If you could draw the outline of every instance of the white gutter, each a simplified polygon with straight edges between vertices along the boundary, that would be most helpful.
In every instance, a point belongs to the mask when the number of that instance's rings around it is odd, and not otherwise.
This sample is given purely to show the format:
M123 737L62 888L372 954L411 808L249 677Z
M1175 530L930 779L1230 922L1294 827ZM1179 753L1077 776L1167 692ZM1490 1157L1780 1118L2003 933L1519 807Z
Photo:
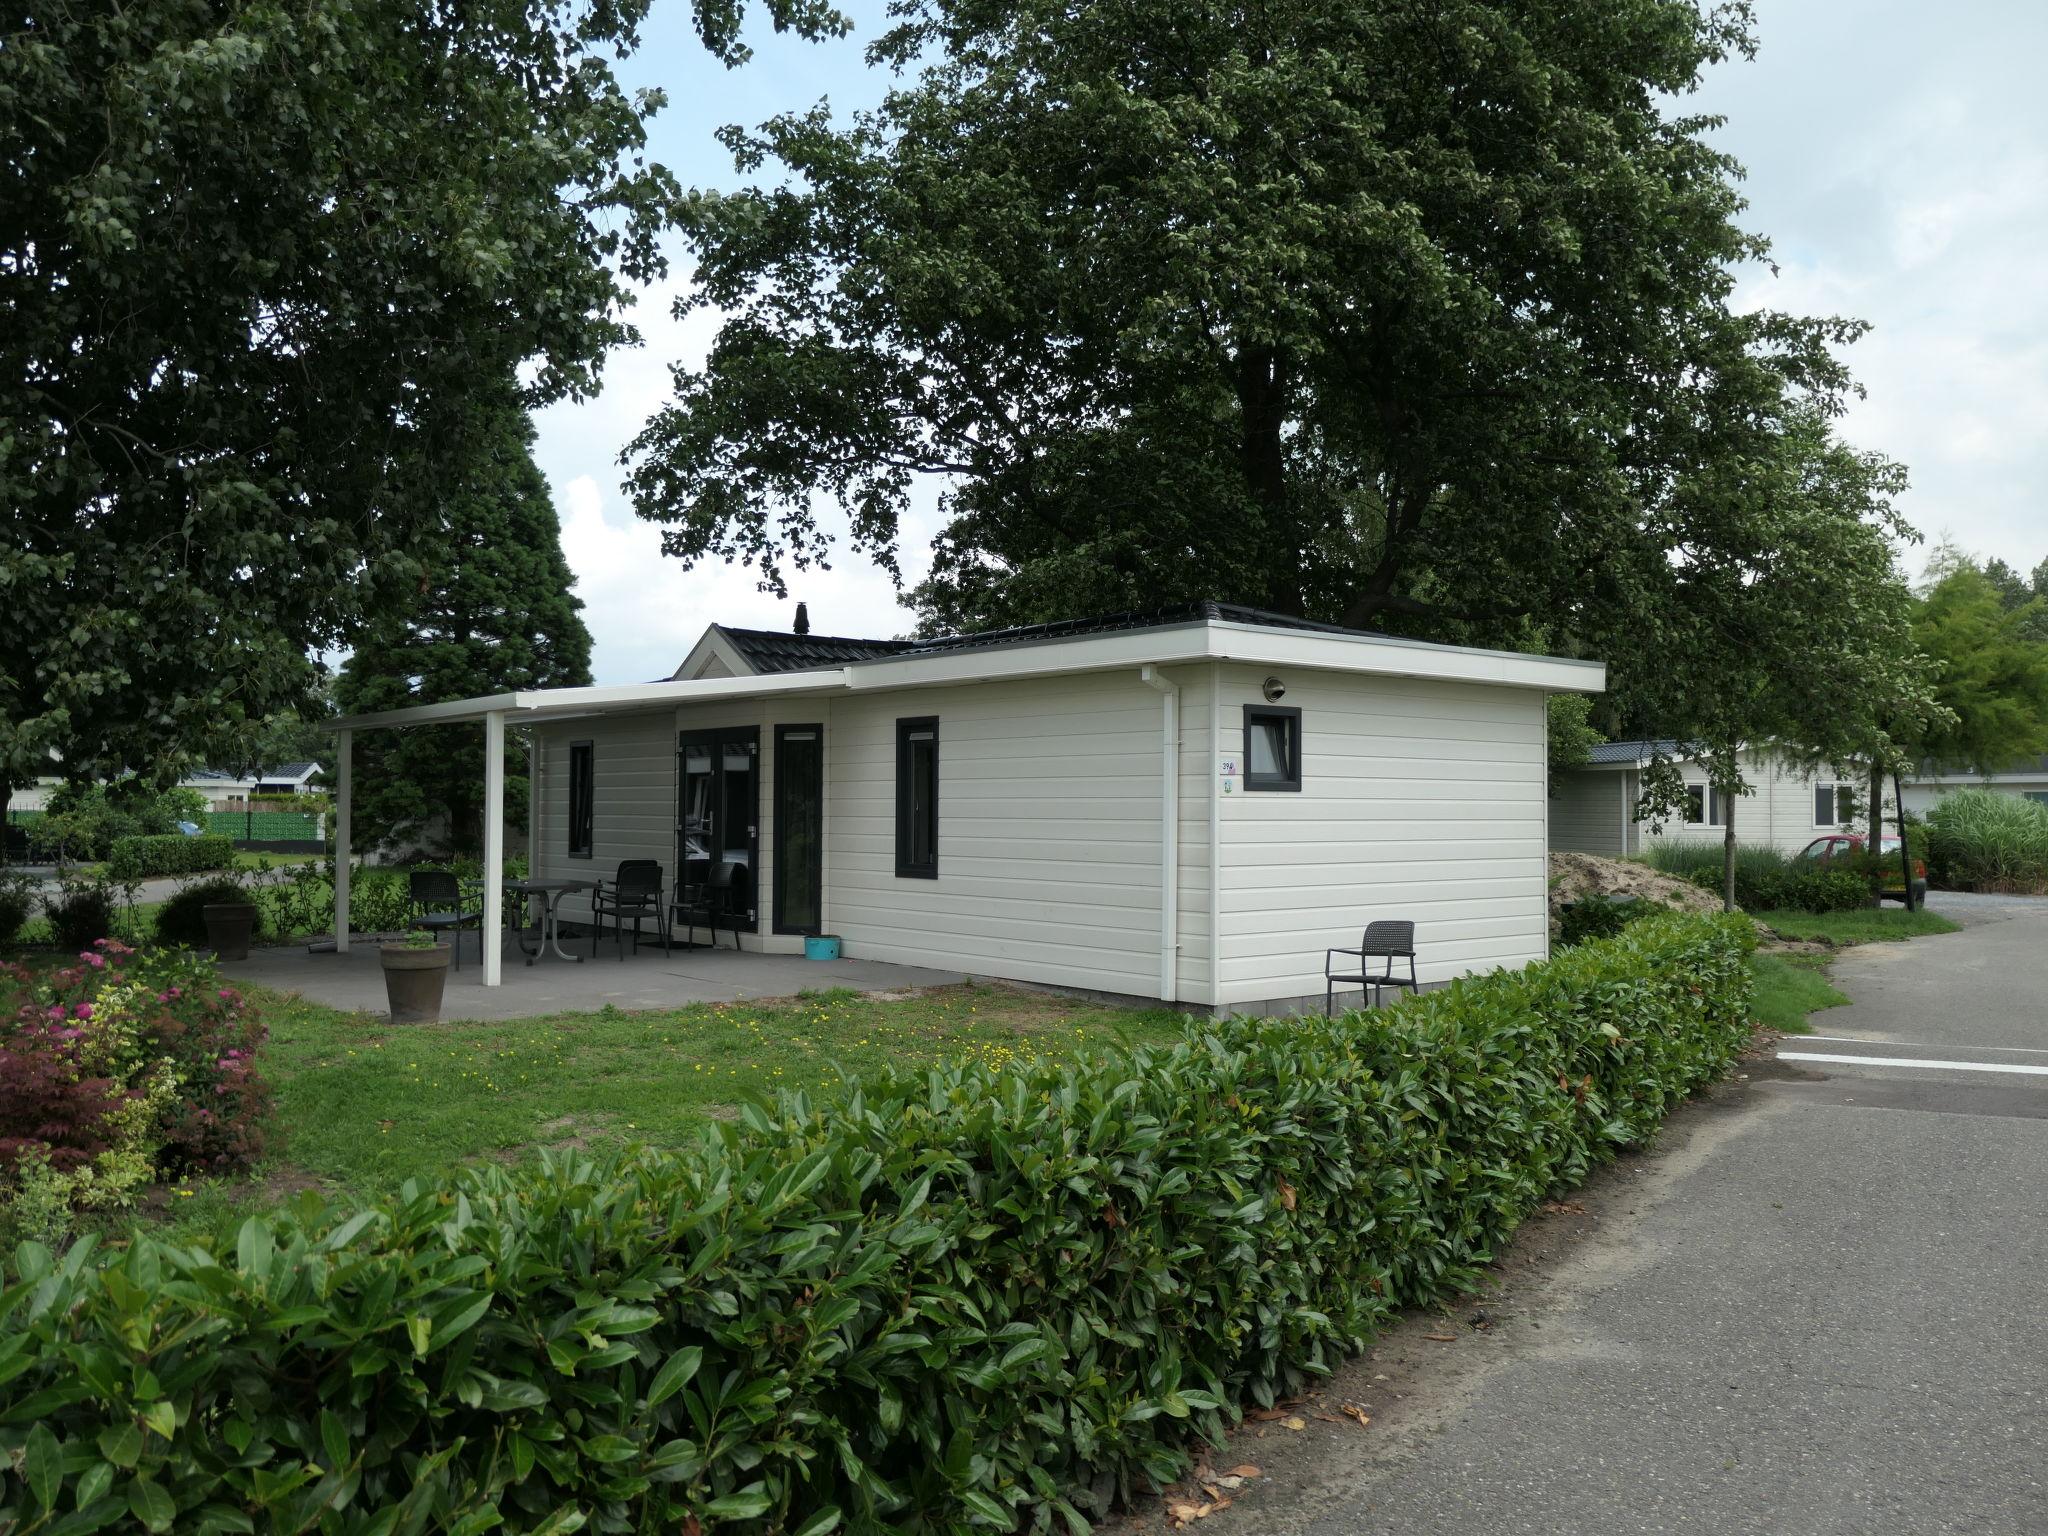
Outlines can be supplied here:
M1163 677L1155 666L1147 665L1140 669L1140 680L1162 694L1161 769L1161 864L1160 999L1168 1004L1177 1000L1179 827L1178 800L1180 713L1180 684Z

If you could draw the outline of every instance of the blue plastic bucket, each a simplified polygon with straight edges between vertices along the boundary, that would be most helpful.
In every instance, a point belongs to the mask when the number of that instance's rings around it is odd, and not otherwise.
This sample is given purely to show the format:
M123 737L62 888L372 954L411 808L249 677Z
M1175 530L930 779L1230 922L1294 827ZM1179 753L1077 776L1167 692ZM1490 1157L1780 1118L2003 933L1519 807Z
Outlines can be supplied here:
M806 936L804 943L805 958L811 960L837 960L841 953L841 940L836 934L822 936Z

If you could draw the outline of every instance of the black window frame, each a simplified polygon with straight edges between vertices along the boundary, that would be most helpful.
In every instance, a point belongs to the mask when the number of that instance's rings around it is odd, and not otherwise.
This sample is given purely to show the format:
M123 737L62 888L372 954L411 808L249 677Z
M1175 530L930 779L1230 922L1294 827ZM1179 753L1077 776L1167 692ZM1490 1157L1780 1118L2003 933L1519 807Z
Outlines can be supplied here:
M938 716L900 717L896 723L897 760L896 783L895 873L898 878L936 879L938 875L938 849L940 761L940 720ZM911 760L914 734L929 730L932 762L930 804L928 808L930 861L918 862L910 857L914 845Z
M824 751L824 726L821 722L813 724L796 723L776 725L772 738L775 756L772 793L774 849L770 859L774 888L771 905L771 931L777 934L818 935L823 933L824 899L823 872L824 839L822 833L825 776ZM818 919L810 925L795 925L788 920L785 913L786 873L784 862L784 801L793 786L785 743L792 737L814 737L819 747L815 782L821 831L806 863L818 901Z
M1300 792L1303 787L1303 711L1298 707L1263 704L1246 704L1243 711L1244 785L1247 792ZM1285 722L1290 774L1255 773L1252 768L1252 742L1255 724L1275 720Z
M566 857L588 860L594 856L594 739L572 740L568 745L567 845ZM579 787L579 762L582 782Z

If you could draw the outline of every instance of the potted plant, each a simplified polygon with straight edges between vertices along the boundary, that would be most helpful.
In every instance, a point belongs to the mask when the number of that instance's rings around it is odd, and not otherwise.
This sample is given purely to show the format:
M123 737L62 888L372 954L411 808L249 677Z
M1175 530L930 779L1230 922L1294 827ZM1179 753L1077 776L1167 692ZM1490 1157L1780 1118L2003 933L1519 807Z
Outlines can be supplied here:
M201 910L208 944L220 961L239 961L248 959L251 941L259 918L258 909L242 881L233 875L223 875L208 883L219 887L233 886L232 892L222 888L221 900L206 902Z
M380 953L392 1023L431 1023L439 1020L445 982L451 955L450 945L436 941L432 934L424 930L414 930L403 940L381 944Z

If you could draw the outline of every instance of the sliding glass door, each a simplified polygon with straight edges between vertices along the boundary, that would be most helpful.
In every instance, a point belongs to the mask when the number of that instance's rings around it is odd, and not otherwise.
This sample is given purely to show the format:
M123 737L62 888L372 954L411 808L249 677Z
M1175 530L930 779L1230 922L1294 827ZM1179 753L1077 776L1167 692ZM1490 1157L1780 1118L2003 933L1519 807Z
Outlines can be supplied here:
M725 914L745 932L755 929L759 820L758 727L743 727L679 734L678 881L686 905L701 900L706 887L719 889ZM714 877L721 864L733 867L727 876Z

